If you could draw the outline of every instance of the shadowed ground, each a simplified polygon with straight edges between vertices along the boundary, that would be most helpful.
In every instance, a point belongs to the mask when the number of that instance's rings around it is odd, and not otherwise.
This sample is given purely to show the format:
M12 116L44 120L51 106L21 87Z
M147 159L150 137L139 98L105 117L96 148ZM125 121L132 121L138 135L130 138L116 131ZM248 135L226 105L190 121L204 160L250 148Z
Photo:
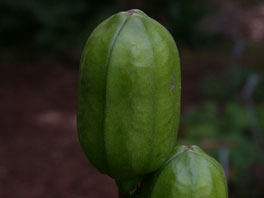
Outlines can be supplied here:
M75 117L76 103L77 69L70 68L51 65L47 66L43 64L39 66L27 65L14 66L10 65L1 66L0 71L0 89L1 101L0 106L1 116L0 123L1 127L0 136L0 197L6 198L21 197L91 197L95 198L108 197L117 197L115 185L112 179L97 172L85 157L79 145L77 137Z

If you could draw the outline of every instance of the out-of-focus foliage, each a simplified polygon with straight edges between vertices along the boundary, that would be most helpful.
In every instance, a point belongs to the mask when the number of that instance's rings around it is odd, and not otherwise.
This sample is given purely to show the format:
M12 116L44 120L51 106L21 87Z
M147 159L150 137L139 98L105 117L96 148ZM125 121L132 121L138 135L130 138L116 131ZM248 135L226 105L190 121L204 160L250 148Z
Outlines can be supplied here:
M212 29L207 20L211 18L211 23L217 26L218 22L214 22L214 15L219 12L220 18L226 18L223 5L228 3L223 1L197 0L144 0L140 1L136 0L102 0L98 1L88 0L27 0L20 1L16 0L0 0L0 45L4 48L12 49L21 48L37 52L43 49L46 51L69 52L76 50L79 53L92 30L103 20L113 14L120 11L135 8L141 9L153 18L157 20L167 27L174 37L179 46L183 46L199 48L208 46L232 40L236 37L228 38L224 34ZM233 0L231 4L235 4L241 7L259 3L259 1L237 1ZM237 27L232 27L232 31L238 32Z
M219 150L223 147L228 148L228 174L230 187L230 191L235 193L237 197L260 197L262 190L257 182L259 178L255 172L259 169L263 171L264 164L263 151L264 111L264 101L261 95L263 92L263 81L259 80L257 86L249 88L250 80L255 74L247 69L236 66L232 66L219 74L212 74L207 76L202 83L201 90L203 94L203 102L199 105L189 108L184 114L182 118L182 133L184 141L190 144L200 143L206 150L219 160L220 156ZM251 95L245 96L246 89L252 89ZM258 79L262 78L260 75Z
M179 0L175 1L167 0L156 0L152 1L148 0L144 3L144 9L151 16L161 21L170 31L176 40L176 41L181 42L186 45L190 47L204 47L216 42L215 37L216 37L215 33L210 30L207 26L202 23L204 19L214 13L217 9L217 4L207 0Z
M13 0L0 0L0 42L2 46L9 47L15 47L19 46L30 47L46 47L49 49L62 50L71 50L71 47L76 47L76 45L83 45L83 43L87 38L90 31L103 19L117 10L114 6L111 5L111 2L105 1L67 0L25 0L21 1Z
M256 111L256 115L259 121L259 126L260 124L261 131L263 134L264 136L264 104L261 104L257 106Z
M235 65L233 65L229 67L227 71L225 71L220 74L211 74L206 77L203 82L201 86L201 91L204 97L210 100L225 101L233 100L237 98L241 93L243 85L244 86L248 76L248 72L247 68L240 68Z
M215 42L214 37L216 36L209 28L205 26L202 22L208 16L216 11L215 5L206 0L179 0L177 1L171 1L168 5L168 10L167 12L169 15L170 28L175 38L179 38L188 45L194 47L203 47L212 43Z
M50 50L69 51L77 47L81 48L88 37L89 33L93 30L95 26L110 15L122 10L132 9L137 4L132 1L128 1L103 0L99 1L83 0L25 0L21 1L13 0L0 0L0 45L7 48L12 48L20 46L24 48L30 48L34 47L35 49L44 48ZM163 23L172 33L175 37L177 41L182 42L190 46L202 46L212 41L213 36L209 30L200 22L213 11L212 5L205 0L180 0L176 1L162 0L157 0L153 1L145 0L140 3L138 8L143 10L152 17Z

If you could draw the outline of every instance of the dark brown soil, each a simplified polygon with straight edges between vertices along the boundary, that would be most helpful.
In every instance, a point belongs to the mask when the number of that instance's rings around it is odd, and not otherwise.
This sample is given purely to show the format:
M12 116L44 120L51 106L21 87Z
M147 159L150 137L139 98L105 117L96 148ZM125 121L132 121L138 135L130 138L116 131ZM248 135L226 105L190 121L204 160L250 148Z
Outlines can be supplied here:
M0 136L0 198L33 197L85 197L98 198L107 197L111 198L117 197L117 191L113 180L107 176L100 174L89 162L86 158L79 145L77 137L75 117L76 106L77 68L74 69L55 65L28 65L15 66L9 65L2 65L0 68Z

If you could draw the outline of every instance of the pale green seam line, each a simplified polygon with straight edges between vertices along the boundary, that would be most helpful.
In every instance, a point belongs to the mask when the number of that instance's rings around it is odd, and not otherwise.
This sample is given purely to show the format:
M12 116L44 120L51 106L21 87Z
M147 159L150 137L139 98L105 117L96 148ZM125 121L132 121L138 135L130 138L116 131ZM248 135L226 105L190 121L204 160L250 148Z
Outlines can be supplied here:
M106 105L107 92L108 74L110 61L113 49L116 42L118 36L128 20L130 16L129 14L126 19L120 25L117 29L112 40L108 54L106 62L106 73L105 92L104 102L105 102L103 109L103 115L104 113L103 122L103 127L102 125L103 131L103 138L104 152L105 156L106 168L111 175L111 170L109 169L107 156L106 151L105 138L105 127L106 109L107 108Z
M155 88L153 96L154 100L153 105L153 118L154 122L152 123L152 127L154 140L156 139L156 123L157 115L156 117L157 109L157 95L156 91L157 87L157 80L156 82L157 74L155 67L153 72L154 74L154 78ZM156 142L154 141L151 141L151 155L147 170L151 167L154 157L155 156L153 152L154 148L154 146ZM153 59L154 59L153 64L156 65L155 62L156 64L154 49L153 45L151 41L148 36L147 36L148 38L149 43L150 43ZM141 20L147 19L147 20L149 19L145 16L139 16L144 19L140 20L144 29L145 34L148 35L148 32L144 22Z

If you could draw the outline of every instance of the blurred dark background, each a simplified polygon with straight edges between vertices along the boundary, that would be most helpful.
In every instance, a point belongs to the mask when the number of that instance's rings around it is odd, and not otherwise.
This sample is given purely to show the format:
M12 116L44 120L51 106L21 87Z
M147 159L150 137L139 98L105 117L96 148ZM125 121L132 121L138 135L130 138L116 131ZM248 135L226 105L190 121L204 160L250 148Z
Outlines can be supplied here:
M90 33L98 23L116 12L133 8L141 9L166 27L175 38L180 52L182 67L182 113L178 144L197 144L218 160L225 169L228 180L230 198L264 198L264 90L264 2L260 0L145 0L99 0L95 1L83 0L0 0L0 116L0 197L6 198L21 197L91 197L95 198L108 197L117 197L117 191L112 179L97 172L85 157L78 143L75 123L77 76L81 52Z

